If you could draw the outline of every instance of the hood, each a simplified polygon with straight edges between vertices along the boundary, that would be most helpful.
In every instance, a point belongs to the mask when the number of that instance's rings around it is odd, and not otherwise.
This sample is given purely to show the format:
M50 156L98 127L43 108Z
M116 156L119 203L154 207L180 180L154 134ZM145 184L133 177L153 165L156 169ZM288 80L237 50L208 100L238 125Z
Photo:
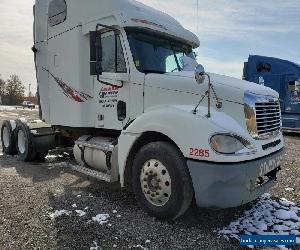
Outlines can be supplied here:
M208 86L208 80L206 76L206 83L200 85L196 82L193 71L185 71L181 72L164 74L147 74L145 77L145 108L155 105L169 104L186 105L195 105L207 90ZM244 96L245 92L249 92L255 94L255 95L270 96L277 98L279 97L278 93L270 88L253 83L226 76L209 73L210 74L214 89L218 97L224 101L244 105Z
M213 73L207 73L211 76L211 80L215 88L222 88L224 87L228 89L235 89L240 91L244 93L245 92L250 92L257 95L261 95L270 96L278 98L279 94L274 90L268 87L267 87L243 80L238 79L233 77L226 76ZM192 71L181 71L183 72L170 73L166 75L185 77L192 79L193 82L195 82L194 77L194 72Z

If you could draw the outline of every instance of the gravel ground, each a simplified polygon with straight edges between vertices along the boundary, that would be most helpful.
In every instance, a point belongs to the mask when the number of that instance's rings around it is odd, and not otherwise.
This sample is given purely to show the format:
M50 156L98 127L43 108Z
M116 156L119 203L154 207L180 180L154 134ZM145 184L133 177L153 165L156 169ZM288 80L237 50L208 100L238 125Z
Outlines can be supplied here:
M218 231L240 217L246 211L252 208L255 202L238 208L217 211L198 209L194 203L185 215L175 222L160 221L147 215L137 207L133 193L128 189L120 189L118 185L112 185L89 178L74 171L69 166L75 162L66 155L52 155L44 162L24 163L19 161L14 157L8 157L0 154L0 249L89 249L94 250L103 249L242 249L236 239L228 241L223 237L218 237ZM300 205L300 137L292 135L285 136L286 145L285 164L279 180L275 187L271 190L272 199L277 199L283 197ZM37 118L37 111L21 110L0 111L0 124L5 119L13 119L19 117ZM56 211L65 210L68 214L51 219L51 215ZM99 214L103 216L102 224L92 219ZM292 249L300 249L299 245Z

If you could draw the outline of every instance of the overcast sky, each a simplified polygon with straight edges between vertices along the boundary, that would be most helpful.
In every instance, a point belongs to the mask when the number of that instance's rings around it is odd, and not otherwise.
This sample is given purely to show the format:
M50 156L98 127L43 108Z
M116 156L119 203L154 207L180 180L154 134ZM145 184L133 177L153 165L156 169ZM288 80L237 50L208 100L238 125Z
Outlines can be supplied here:
M176 18L186 27L197 34L201 41L198 61L204 65L207 71L224 74L241 78L242 74L243 62L247 60L249 54L256 54L277 57L300 63L300 0L212 0L199 0L199 17L197 21L197 0L139 0L142 2L156 8L164 11ZM33 55L30 49L33 45L32 36L32 10L33 0L0 0L0 73L4 79L13 74L18 74L26 85L31 84L36 88L36 83L33 59Z

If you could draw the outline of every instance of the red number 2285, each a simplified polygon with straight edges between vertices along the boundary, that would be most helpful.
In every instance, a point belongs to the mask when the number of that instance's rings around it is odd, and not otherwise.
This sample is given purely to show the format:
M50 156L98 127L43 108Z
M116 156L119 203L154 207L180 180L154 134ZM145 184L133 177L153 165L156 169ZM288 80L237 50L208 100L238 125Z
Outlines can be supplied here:
M202 149L198 148L190 148L190 156L195 156L204 158L208 158L210 155L210 154L209 150Z

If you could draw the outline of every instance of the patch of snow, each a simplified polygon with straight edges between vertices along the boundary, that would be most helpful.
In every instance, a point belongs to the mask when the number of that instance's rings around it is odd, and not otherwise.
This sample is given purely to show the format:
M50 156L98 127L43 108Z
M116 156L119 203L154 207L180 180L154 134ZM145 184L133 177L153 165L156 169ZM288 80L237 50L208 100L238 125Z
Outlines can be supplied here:
M77 208L77 205L75 204L72 205L73 208Z
M227 239L231 238L239 240L239 235L277 235L275 234L286 235L293 234L297 236L297 240L300 241L299 233L300 235L300 218L298 214L300 212L300 208L295 205L295 203L289 201L283 198L278 201L273 200L269 194L264 194L258 201L250 210L244 212L243 216L235 221L231 222L228 226L218 231L218 234L222 236ZM276 248L284 249L288 249L282 246ZM247 247L253 248L253 246L249 246Z
M150 240L146 240L145 243L146 244L150 244L151 241Z
M274 214L275 216L275 217L281 220L287 220L296 219L298 217L296 213L293 211L289 211L282 209L277 210Z
M117 248L117 245L115 244L114 243L113 248Z
M281 198L279 201L280 204L287 207L294 206L295 206L295 203L293 202L291 202L284 198Z
M80 198L81 198L81 195L80 194L75 197Z
M46 165L51 168L51 169L57 167L64 168L68 168L69 166L70 165L66 162L61 162L57 163L53 163Z
M117 218L120 218L121 216L122 215L117 215Z
M79 216L80 217L87 215L85 214L87 213L82 210L75 210L76 212Z
M92 217L92 220L99 223L101 225L102 225L108 222L108 218L110 217L109 214L99 214L94 217Z
M37 130L30 130L31 133L35 135L39 133L38 132Z
M298 230L292 230L291 233L293 235L299 236L298 235L300 236L300 231Z
M51 154L53 155L49 154L44 158L49 159L54 159L59 158L63 158L63 156L61 155L55 155Z
M0 105L0 111L12 111L17 109L17 107L15 106L8 106Z
M51 219L54 219L61 216L65 215L69 216L72 212L71 211L63 210L57 210L53 213L52 213L49 215Z
M132 247L144 250L149 250L141 245L137 245Z
M116 210L111 211L115 214L116 212L117 214L117 210Z
M100 248L95 240L94 242L93 240L93 244L90 248L90 250L100 250Z
M286 191L294 191L294 188L285 188Z
M90 207L85 207L84 210L88 210L89 208Z

